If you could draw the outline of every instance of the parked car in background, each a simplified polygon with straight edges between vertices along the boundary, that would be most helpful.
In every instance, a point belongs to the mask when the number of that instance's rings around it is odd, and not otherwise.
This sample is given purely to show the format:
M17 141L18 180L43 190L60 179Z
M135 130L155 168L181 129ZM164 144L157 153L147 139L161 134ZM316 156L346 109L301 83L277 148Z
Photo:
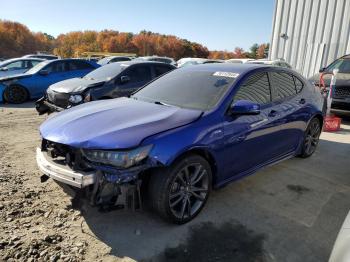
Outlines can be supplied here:
M133 60L138 61L152 61L165 63L170 64L175 66L177 65L174 59L172 58L167 57L153 56L145 56L143 57L138 57Z
M94 204L115 206L118 200L128 200L133 199L140 204L141 187L149 204L157 213L170 222L181 224L188 222L196 216L204 206L209 196L211 188L218 188L241 177L249 175L264 167L295 156L308 157L314 153L318 143L323 121L322 111L323 97L309 82L296 72L284 68L249 64L241 65L224 63L189 66L174 70L151 82L130 97L83 104L57 114L43 123L40 128L42 139L41 148L37 148L37 163L43 173L77 190L83 189ZM128 197L120 197L122 192L128 192Z
M39 63L45 61L45 60L37 58L16 58L12 59L6 60L0 63L0 78L23 73L35 66Z
M117 62L127 61L131 61L132 59L130 57L124 56L108 56L104 58L102 58L102 59L98 61L98 64L102 65L101 66L112 63Z
M250 61L254 61L256 59L244 58L236 58L234 59L229 59L224 61L227 63L246 63Z
M3 61L5 61L5 59L0 57L0 62Z
M53 60L61 58L59 57L54 55L44 54L39 53L37 54L29 54L22 57L25 58L39 58L47 60Z
M320 74L325 72L324 80L327 90L330 84L331 75L326 73L332 73L334 69L337 69L338 71L336 79L336 85L333 92L331 110L335 113L341 113L350 114L350 55L346 55L337 59L325 68L320 68L320 73L316 74L312 77L309 80L315 84L316 86L320 86Z
M275 60L260 59L258 60L254 60L248 61L245 63L254 64L262 64L274 66L282 67L290 69L292 69L292 66L288 64L288 63L283 60L279 59Z
M178 64L178 67L182 67L192 65L206 64L211 63L223 63L224 61L225 60L213 59L198 58L194 58L192 59L182 60L180 64Z
M11 103L22 103L30 99L42 97L47 88L51 85L57 82L71 78L83 76L95 69L99 67L99 65L89 61L78 59L61 59L57 60L47 60L40 63L27 71L23 74L6 77L0 79L0 90L4 90L2 94L4 101Z
M36 108L39 114L49 113L62 110L82 103L95 100L115 98L117 97L128 96L152 80L176 68L175 66L166 63L152 62L129 61L125 62L117 62L103 66L91 72L82 78L74 78L56 83L50 86L47 90L43 98L39 99L36 103Z
M350 212L349 212L339 232L330 257L328 262L349 262L350 260Z

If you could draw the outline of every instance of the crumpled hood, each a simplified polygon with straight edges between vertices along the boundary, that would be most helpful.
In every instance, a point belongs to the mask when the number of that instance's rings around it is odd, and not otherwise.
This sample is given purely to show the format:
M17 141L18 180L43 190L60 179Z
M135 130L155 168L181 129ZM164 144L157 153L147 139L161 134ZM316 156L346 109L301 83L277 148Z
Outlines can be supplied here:
M79 148L112 149L137 147L144 139L154 134L191 123L199 117L202 113L201 111L185 109L174 107L155 104L127 98L116 98L118 99L104 100L83 104L61 112L45 121L40 127L40 131L43 138L51 141Z
M67 80L61 81L50 86L49 89L55 92L60 93L79 93L84 91L88 88L102 85L106 82L100 79L99 80L82 78L73 78Z

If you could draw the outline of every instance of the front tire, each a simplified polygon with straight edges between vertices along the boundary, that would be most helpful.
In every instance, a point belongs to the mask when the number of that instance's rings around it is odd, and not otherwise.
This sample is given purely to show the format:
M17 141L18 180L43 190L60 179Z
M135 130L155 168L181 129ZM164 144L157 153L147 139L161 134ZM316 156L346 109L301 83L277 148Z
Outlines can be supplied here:
M149 196L152 208L161 216L168 221L177 224L183 224L188 222L198 215L204 206L208 198L211 189L212 177L211 167L205 159L197 155L187 155L174 163L174 164L167 168L159 169L152 173L149 183Z
M318 118L313 118L310 122L305 132L301 153L299 156L303 158L306 158L311 156L315 151L319 141L319 139L321 132L321 124Z
M7 102L15 104L19 104L23 103L27 101L29 97L28 91L23 87L19 85L13 85L8 87L7 87L4 92L4 98Z

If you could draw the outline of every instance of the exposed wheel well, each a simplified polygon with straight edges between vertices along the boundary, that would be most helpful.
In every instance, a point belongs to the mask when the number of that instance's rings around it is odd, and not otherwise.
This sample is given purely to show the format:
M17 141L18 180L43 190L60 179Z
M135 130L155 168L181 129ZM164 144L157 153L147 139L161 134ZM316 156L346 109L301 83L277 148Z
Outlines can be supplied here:
M216 183L217 175L217 165L215 160L211 153L204 149L192 149L190 150L185 152L177 157L173 162L177 161L178 159L186 157L188 155L194 154L203 157L209 164L211 168L212 172L212 183L214 184Z

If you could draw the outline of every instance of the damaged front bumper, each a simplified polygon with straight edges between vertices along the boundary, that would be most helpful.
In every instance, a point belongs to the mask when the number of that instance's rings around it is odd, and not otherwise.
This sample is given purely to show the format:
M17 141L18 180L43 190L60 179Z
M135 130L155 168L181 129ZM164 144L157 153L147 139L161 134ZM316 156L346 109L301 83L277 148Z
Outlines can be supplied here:
M37 148L36 153L36 158L38 166L41 172L55 180L78 188L83 188L88 186L94 184L95 180L95 172L90 172L74 171L67 166L57 164L47 156L46 152L43 151L39 148Z
M41 98L35 102L35 107L37 111L39 114L40 115L47 113L59 112L64 110L64 108L57 106L51 103L44 97Z

